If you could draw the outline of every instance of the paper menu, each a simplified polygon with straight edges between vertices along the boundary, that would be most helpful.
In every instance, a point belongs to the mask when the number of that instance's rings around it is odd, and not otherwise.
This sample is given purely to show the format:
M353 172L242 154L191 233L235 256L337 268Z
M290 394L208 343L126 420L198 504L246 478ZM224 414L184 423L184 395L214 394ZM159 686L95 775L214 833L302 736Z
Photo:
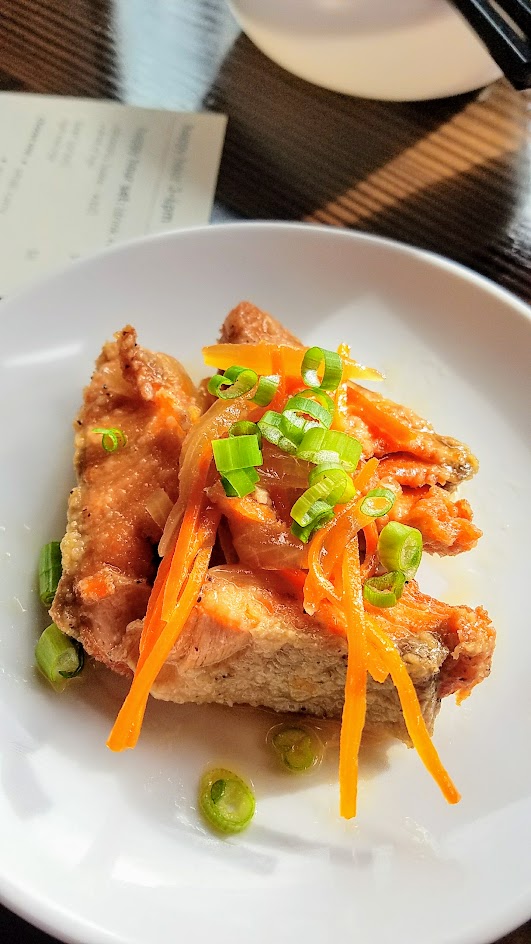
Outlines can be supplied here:
M136 236L209 222L226 125L226 116L210 113L184 113L140 108L107 101L15 93L0 93L0 296L5 295L73 259Z

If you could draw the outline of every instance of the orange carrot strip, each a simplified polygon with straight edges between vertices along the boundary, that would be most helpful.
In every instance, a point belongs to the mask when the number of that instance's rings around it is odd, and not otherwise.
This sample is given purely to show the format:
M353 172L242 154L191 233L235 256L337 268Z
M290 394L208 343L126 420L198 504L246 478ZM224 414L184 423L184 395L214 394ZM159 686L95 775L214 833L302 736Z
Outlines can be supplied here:
M189 572L195 556L201 546L203 538L199 525L206 503L205 489L211 462L211 450L204 449L197 473L193 483L173 553L171 565L166 581L162 611L162 619L167 621L170 617L185 579Z
M365 464L353 481L355 487L359 492L363 492L368 485L379 464L379 460L372 456Z
M333 603L339 601L339 596L330 577L336 566L343 556L346 545L356 532L373 522L372 518L361 511L360 507L363 500L362 496L337 510L334 519L314 535L309 547L308 558L308 574L305 585L304 600L304 609L312 616L324 598Z
M322 562L322 555L325 541L330 532L332 523L317 531L311 540L308 552L308 573L304 585L304 609L309 615L313 615L324 598L328 599L332 602L339 602L339 598L335 591L333 585L324 572Z
M457 803L460 799L460 795L442 764L425 724L415 688L397 648L393 642L375 621L367 620L367 630L368 636L387 667L398 693L407 730L412 742L424 765L436 782L449 803Z
M378 543L378 528L374 521L362 528L365 539L365 555L361 570L362 578L367 579L373 572L375 568L377 547Z
M284 405L286 397L286 376L284 366L284 360L281 348L277 348L272 351L271 358L271 374L279 376L279 383L271 404L269 406L269 410L278 411L282 409Z
M107 742L107 746L114 751L118 751L135 746L139 736L150 690L182 630L197 600L206 575L211 553L211 547L206 547L198 553L190 575L184 587L174 614L165 626L139 672L135 676L128 694L121 708Z
M381 404L370 399L363 388L355 384L348 384L348 401L354 408L354 412L368 424L382 433L396 445L407 446L417 433L408 426L406 422L393 415L385 404Z
M367 641L367 667L370 674L374 680L379 683L383 683L387 679L389 672L380 655L376 650L370 637ZM365 613L365 620L367 625L367 616Z
M367 647L359 561L358 540L355 536L346 547L343 565L343 605L347 626L348 656L347 673L340 739L339 774L340 800L340 815L348 819L356 816L358 768L359 751L366 712L367 660Z
M169 553L161 560L150 596L148 603L146 615L144 621L144 628L148 625L152 618L157 602L158 598L163 590L170 567L173 554Z
M308 348L304 347L295 347L262 343L256 344L220 344L204 347L202 352L205 364L209 366L224 370L233 365L237 364L254 370L259 374L273 374L273 352L282 349L284 371L286 375L295 376L300 376L302 362L304 355ZM378 381L383 379L383 375L375 369L361 365L349 357L344 357L343 362L343 381L361 379Z

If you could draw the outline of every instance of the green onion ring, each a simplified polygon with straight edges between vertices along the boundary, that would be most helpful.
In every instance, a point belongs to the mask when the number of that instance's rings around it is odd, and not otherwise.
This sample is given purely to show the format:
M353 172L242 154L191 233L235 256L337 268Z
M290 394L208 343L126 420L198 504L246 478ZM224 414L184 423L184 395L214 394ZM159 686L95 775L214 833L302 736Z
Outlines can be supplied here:
M217 374L210 378L207 389L210 394L222 399L234 399L244 395L254 388L258 381L258 376L255 371L234 365L227 369L224 374Z
M263 438L275 445L283 451L293 454L297 451L297 443L290 439L284 430L283 417L280 413L273 411L267 411L257 424Z
M51 623L42 633L35 647L35 658L40 671L49 682L55 685L78 675L82 670L84 663L84 654L82 646L76 641L62 633L55 623Z
M93 428L91 432L102 435L102 446L106 452L112 453L116 451L120 446L124 447L127 443L127 438L124 432L117 428Z
M39 594L41 602L48 608L52 605L60 578L62 574L62 561L60 543L54 541L42 546L39 556L38 574L39 584Z
M302 528L297 522L293 521L291 527L291 531L295 537L299 538L303 543L307 543L316 531L328 524L334 517L334 513L333 509L328 502L322 501L316 501L312 509L313 517L311 523Z
M365 514L373 518L381 517L389 513L396 499L396 493L387 488L379 487L369 491L360 505L360 511Z
M272 729L268 735L268 740L282 766L292 773L304 773L317 765L322 756L322 745L316 734L309 728L305 726L297 726L290 724L282 724Z
M220 476L225 493L228 497L237 497L241 498L253 492L259 480L259 476L254 467L240 469L227 471Z
M383 566L388 570L393 571L398 570L404 573L406 580L413 579L418 569L422 556L422 533L417 529L398 522L392 521L385 525L379 536L378 543L378 556Z
M333 481L338 486L343 485L343 492L340 498L335 501L334 504L345 504L353 498L356 491L351 477L341 466L329 463L321 463L309 472L309 484L313 485L323 480L325 477Z
M253 402L260 406L268 406L274 398L280 382L280 375L271 375L267 376L260 376L256 390L252 398Z
M363 595L366 600L374 606L385 608L394 606L398 601L402 594L405 582L405 577L403 573L399 571L395 571L367 579L363 585Z
M301 375L304 382L307 387L319 388L323 390L335 391L341 381L343 370L343 364L340 356L335 352L315 346L308 349L304 356L301 367ZM318 372L320 365L324 360L324 371L322 380L319 382Z
M352 482L344 471L339 469L330 474L324 473L320 479L306 490L297 500L292 507L290 514L294 521L303 528L312 523L316 516L315 504L319 502L325 502L332 508L337 504L342 503L350 491L348 481Z
M257 424L246 420L235 422L229 429L229 437L247 435L257 435L259 445L261 446L262 436L261 432Z
M240 777L223 767L206 771L200 782L198 796L199 807L207 823L218 831L229 834L239 833L249 825L255 813L255 799L252 790Z
M349 472L353 472L357 468L362 451L362 445L353 437L340 431L315 427L306 431L297 451L297 456L307 461L317 464L324 462L331 462L340 464Z
M217 470L222 473L240 469L247 469L252 466L260 466L263 460L257 435L251 434L212 440L212 449Z

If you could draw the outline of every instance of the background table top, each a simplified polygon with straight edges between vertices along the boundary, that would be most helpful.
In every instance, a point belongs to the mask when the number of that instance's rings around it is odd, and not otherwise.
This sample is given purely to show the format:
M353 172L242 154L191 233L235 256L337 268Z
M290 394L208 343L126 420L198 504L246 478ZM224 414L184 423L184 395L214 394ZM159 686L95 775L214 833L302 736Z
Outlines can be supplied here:
M229 120L217 191L215 219L251 218L297 220L350 227L400 240L444 254L482 273L531 302L531 93L515 93L504 80L477 93L444 100L419 103L372 102L331 93L295 78L268 60L239 31L222 0L26 0L22 3L0 0L0 89L120 99L138 105L189 110L208 109L227 113ZM0 907L0 940L6 944L51 944L52 940ZM504 944L531 944L531 922L504 939Z

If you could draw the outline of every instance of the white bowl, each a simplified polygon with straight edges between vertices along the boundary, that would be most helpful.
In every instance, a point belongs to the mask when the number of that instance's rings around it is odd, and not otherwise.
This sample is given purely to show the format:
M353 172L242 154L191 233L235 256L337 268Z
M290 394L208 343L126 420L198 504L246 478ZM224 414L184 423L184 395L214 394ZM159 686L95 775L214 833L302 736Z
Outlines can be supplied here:
M501 77L500 70L464 19L446 0L288 0L228 0L236 19L249 38L270 58L297 76L334 91L368 98L403 101L445 97L477 89Z

